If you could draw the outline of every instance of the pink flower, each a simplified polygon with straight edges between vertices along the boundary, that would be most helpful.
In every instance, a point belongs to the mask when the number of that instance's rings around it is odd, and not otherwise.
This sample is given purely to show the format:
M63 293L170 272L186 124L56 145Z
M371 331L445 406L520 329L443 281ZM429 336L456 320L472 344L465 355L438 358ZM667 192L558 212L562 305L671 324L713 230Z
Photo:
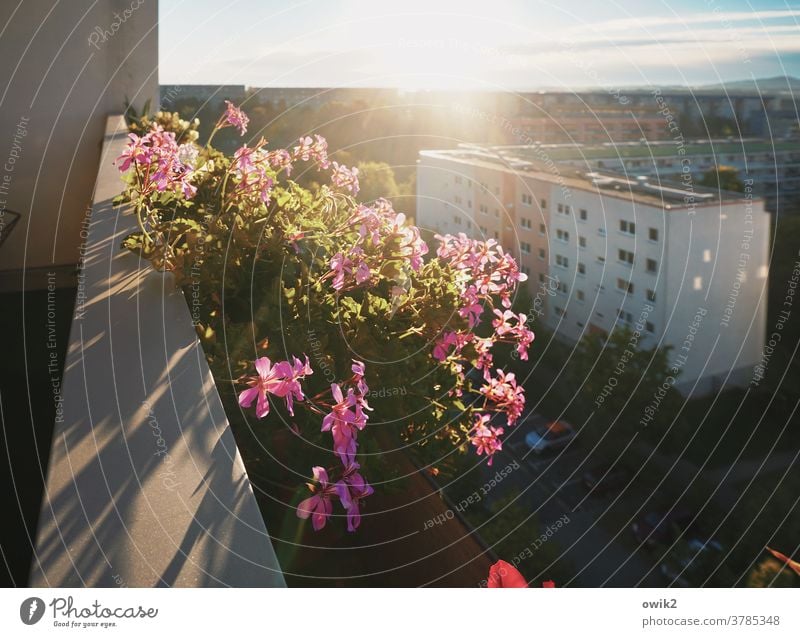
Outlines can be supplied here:
M445 361L450 355L449 351L450 347L454 347L452 354L457 356L461 352L465 345L474 338L471 333L449 331L444 333L436 342L432 354L435 359L441 362Z
M298 145L294 147L291 158L295 160L299 159L305 161L313 161L317 163L320 168L326 169L331 165L328 159L327 150L328 144L324 137L315 134L314 138L307 136L301 137L298 141Z
M495 308L494 313L497 317L493 321L493 326L498 337L509 337L517 342L516 350L522 360L528 360L527 350L534 339L534 333L526 326L527 322L527 318L525 314L515 314L509 310L501 311ZM513 325L510 321L517 321Z
M193 166L183 163L182 158L188 158L186 149L176 143L174 133L165 131L158 125L152 127L148 133L142 137L129 133L129 142L126 148L116 161L121 172L126 172L133 167L138 183L138 189L142 196L147 196L157 192L181 192L187 199L194 196L197 188L190 183L193 172Z
M334 451L345 465L351 464L355 456L357 432L364 429L368 417L363 408L363 401L357 396L352 388L348 390L346 398L343 394L341 387L334 382L331 386L332 396L336 402L329 413L323 418L322 431L331 431L334 443Z
M249 377L246 381L250 388L241 392L238 397L239 404L244 408L249 408L256 399L256 417L260 419L269 414L270 406L267 394L272 394L279 397L285 398L288 412L293 415L293 400L303 401L304 397L299 381L312 372L307 357L304 363L295 358L292 364L286 361L277 363L273 366L268 357L260 357L253 362L258 375Z
M223 123L222 127L228 126L233 126L239 130L240 135L244 135L246 132L249 119L247 115L239 108L226 99L225 103L227 108L223 116Z
M490 567L489 576L487 582L488 588L528 588L527 580L522 575L514 566L503 560L498 560L495 564Z
M345 280L345 276L350 274L352 271L352 261L339 252L332 257L329 264L334 275L332 286L335 290L340 291L344 286Z
M489 459L487 464L491 467L493 460L493 455L498 451L502 450L502 443L500 437L504 431L502 427L496 427L486 424L490 421L490 416L486 414L476 416L476 421L470 433L470 438L472 445L476 447L476 452L478 456L485 452Z
M353 382L356 384L356 387L362 399L362 407L369 409L365 398L369 391L366 381L364 379L365 373L365 366L363 362L353 359L351 368L354 374Z
M525 404L524 391L522 387L518 386L514 374L510 373L506 374L502 369L496 369L497 377L487 379L488 384L482 386L480 392L499 409L506 412L509 425L513 425L522 413Z
M308 485L314 494L300 502L297 507L297 516L302 519L312 518L312 525L315 531L321 530L325 525L332 512L333 507L331 498L337 494L336 486L330 484L327 472L323 467L316 466L312 469L315 480L319 486Z
M347 511L348 531L353 532L359 527L361 518L359 501L374 493L373 489L358 472L360 464L352 462L346 466L341 480L336 483L336 491L344 507Z
M235 195L242 199L267 204L275 181L267 174L266 169L268 162L267 156L259 147L265 142L261 141L255 148L249 148L245 145L235 151L233 160L231 164L231 170L238 180L235 189Z
M358 171L357 167L349 168L334 161L332 164L333 168L331 176L331 183L335 186L346 190L355 195L359 192L359 185L357 177Z

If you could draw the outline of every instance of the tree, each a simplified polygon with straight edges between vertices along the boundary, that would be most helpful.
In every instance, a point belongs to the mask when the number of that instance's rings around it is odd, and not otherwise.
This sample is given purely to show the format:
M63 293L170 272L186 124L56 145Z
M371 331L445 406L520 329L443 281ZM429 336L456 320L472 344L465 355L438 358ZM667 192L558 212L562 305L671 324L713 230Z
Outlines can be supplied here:
M387 163L381 162L362 162L357 165L360 190L360 199L365 202L371 202L383 197L391 200L397 197L400 193L393 170Z
M744 192L744 183L738 178L738 172L735 168L728 166L721 166L717 169L708 170L699 181L699 185L706 186L714 189L735 192Z
M664 402L676 400L677 393L673 386L679 371L669 362L669 348L639 349L641 334L628 328L614 330L608 337L602 334L590 334L583 337L576 349L569 371L573 387L580 388L580 400L576 401L576 411L585 419L592 413L591 428L582 433L597 441L603 436L608 425L614 423L614 431L625 435L614 440L606 438L609 444L627 441L633 431L654 425L673 411Z

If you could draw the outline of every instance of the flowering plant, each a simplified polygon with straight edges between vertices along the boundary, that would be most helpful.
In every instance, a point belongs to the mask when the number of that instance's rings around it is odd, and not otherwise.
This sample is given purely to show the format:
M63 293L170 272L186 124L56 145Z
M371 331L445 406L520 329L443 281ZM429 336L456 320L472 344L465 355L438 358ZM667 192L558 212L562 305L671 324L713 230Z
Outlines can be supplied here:
M123 245L150 260L156 269L173 273L192 300L193 313L208 356L218 379L234 368L239 404L258 418L285 419L315 460L326 446L330 451L328 466L313 465L310 495L297 504L297 515L322 530L339 501L346 514L349 531L359 527L362 501L374 491L362 475L388 469L373 459L394 433L404 444L431 451L435 459L447 449L472 449L492 462L506 428L514 425L524 409L524 393L514 376L495 364L496 345L515 348L523 359L533 339L525 316L510 311L516 285L526 278L513 259L494 241L476 241L463 236L435 236L436 248L431 253L418 228L388 201L358 202L358 171L330 159L324 138L304 135L290 148L270 149L262 137L226 156L210 144L216 130L232 126L243 135L250 120L230 102L204 147L185 131L192 127L176 117L163 116L129 136L128 146L117 162L128 184L124 199L132 204L139 228ZM403 400L381 400L380 406L369 404L377 382L382 388L404 386ZM375 451L367 454L358 447L365 437Z

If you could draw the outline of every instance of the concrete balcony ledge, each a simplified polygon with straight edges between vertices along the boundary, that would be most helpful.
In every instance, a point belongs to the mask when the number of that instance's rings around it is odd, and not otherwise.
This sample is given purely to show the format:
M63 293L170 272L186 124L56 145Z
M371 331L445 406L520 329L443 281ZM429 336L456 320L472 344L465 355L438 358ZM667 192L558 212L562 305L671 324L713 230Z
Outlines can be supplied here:
M127 131L121 116L108 119L91 212L84 225L83 267L78 278L78 291L53 439L30 582L30 586L285 586L284 580L200 344L196 338L187 304L169 275L154 272L147 263L120 249L120 242L136 225L132 214L112 207L111 200L122 190L119 174L113 163L125 145Z

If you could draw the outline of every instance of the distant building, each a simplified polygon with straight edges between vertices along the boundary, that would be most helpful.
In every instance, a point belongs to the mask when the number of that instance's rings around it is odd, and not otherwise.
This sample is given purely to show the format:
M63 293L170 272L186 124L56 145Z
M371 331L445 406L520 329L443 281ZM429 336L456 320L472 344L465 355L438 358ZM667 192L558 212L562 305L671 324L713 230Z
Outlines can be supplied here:
M509 119L509 126L505 126L506 142L510 144L533 143L573 143L590 144L594 143L638 141L643 138L652 141L666 139L668 131L661 116L654 113L634 114L618 111L595 111L573 112L566 111L534 116L520 116Z
M531 148L519 147L495 147L495 151L500 153L510 161L514 158L522 160L546 156L554 161L566 163L587 170L612 170L631 176L645 175L663 180L685 180L690 176L694 185L708 172L723 166L735 168L741 180L753 180L753 194L765 199L766 209L773 212L780 201L784 203L783 211L800 210L800 143L792 141L767 141L758 139L730 140L677 141L672 140L645 144L638 142L577 145L573 144L544 145Z
M196 99L199 103L198 107L219 110L225 100L229 100L237 105L243 103L247 95L247 91L245 85L185 85L160 85L160 109L165 110L171 110L175 101L190 99Z
M770 220L761 201L749 193L719 193L685 184L668 184L646 177L636 178L608 172L588 171L553 161L544 154L537 159L523 159L488 148L421 151L417 175L417 221L421 227L442 233L464 233L474 238L494 238L519 259L520 266L529 276L531 307L528 313L569 343L590 332L608 333L618 325L640 331L636 346L672 346L671 360L680 362L679 390L702 395L722 384L746 384L762 357L766 324L766 291Z

